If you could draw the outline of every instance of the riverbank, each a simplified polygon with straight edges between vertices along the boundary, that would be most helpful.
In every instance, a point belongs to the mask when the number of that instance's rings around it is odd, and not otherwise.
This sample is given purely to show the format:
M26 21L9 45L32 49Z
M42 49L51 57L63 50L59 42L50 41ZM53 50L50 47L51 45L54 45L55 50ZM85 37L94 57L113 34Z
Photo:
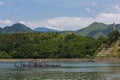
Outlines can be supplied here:
M13 62L26 61L40 61L40 60L44 62L54 62L61 61L65 61L68 62L66 61L77 62L91 62L89 61L94 62L120 62L120 59L118 58L97 58L93 59L0 59L0 62Z

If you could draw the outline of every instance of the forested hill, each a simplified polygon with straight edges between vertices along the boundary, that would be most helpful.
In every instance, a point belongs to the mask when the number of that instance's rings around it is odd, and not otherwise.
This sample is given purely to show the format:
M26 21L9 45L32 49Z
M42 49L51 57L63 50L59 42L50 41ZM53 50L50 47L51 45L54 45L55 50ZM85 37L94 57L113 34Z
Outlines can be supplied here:
M93 23L89 25L89 26L78 31L77 33L84 36L89 36L96 37L100 35L104 35L104 31L108 28L109 28L109 26L105 24L96 22ZM108 33L110 32L105 31ZM112 30L112 29L111 28L111 30Z
M81 58L90 57L90 58L94 56L96 51L100 45L101 45L99 41L90 37L85 37L77 35L74 33L70 33L66 35L57 32L49 33L36 33L30 32L32 33L20 33L4 34L0 34L0 58Z
M96 38L100 37L101 35L106 36L112 31L113 24L109 24L109 25L102 23L95 22L91 24L87 27L77 31L77 34L84 36L90 36ZM120 24L116 24L116 30L120 31Z

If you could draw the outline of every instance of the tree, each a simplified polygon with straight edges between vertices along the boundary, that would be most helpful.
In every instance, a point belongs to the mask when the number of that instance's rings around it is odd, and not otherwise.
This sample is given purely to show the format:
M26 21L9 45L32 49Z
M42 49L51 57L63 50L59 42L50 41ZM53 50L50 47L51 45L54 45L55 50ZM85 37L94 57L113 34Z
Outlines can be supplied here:
M108 39L110 42L110 43L114 42L118 40L120 33L118 32L120 31L114 30L108 34Z
M107 37L105 37L101 35L97 40L102 44L106 44L108 41Z

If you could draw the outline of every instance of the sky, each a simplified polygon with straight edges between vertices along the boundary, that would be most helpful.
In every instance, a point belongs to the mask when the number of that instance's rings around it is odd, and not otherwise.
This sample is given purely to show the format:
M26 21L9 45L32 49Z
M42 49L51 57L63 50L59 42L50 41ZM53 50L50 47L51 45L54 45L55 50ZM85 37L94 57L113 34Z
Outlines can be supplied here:
M37 27L45 27L58 30L77 30L86 27L92 23L94 22L98 22L108 24L112 24L113 22L118 23L120 23L120 0L0 0L0 27L10 26L11 25L15 23L21 23L26 25L33 29L34 29Z

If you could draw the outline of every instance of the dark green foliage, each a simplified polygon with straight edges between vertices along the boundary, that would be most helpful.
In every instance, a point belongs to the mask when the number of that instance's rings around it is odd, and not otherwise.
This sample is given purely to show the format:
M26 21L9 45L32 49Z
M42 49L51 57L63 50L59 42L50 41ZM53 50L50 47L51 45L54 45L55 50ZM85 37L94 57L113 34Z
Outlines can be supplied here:
M102 44L106 44L108 42L108 38L101 35L97 40Z
M119 33L117 30L113 30L112 32L108 34L108 37L109 41L113 42L117 40L118 40L120 34Z
M108 43L107 41L106 48L113 46L110 44L112 44L118 40L120 36L120 35L119 31L115 30L114 30L108 34Z
M90 37L85 37L77 35L74 33L68 33L67 35L61 34L57 32L54 32L50 33L23 33L5 34L1 34L0 37L0 58L76 58L93 57L95 55L95 51L97 50L100 45L99 41L94 39Z

